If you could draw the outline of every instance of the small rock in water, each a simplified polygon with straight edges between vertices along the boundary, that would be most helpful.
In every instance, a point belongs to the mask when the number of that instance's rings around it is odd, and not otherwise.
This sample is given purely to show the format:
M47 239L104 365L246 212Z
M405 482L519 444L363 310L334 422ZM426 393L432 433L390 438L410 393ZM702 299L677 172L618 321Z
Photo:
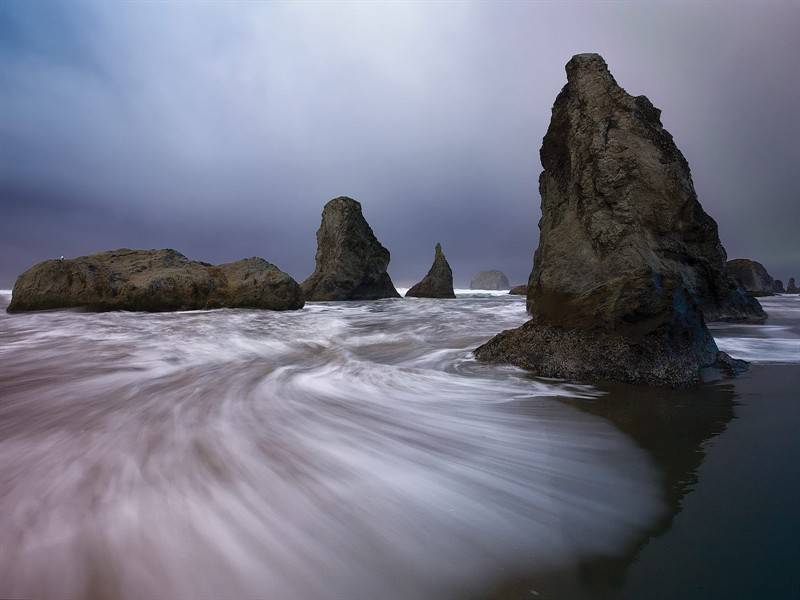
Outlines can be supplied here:
M427 275L418 283L411 287L405 295L409 297L440 298L456 298L453 287L453 278L452 271L439 243L435 245L435 254L433 263Z
M509 281L505 274L497 270L489 270L487 271L482 271L473 276L470 285L470 289L477 290L507 290L511 287Z
M522 284L513 287L510 289L509 294L514 295L527 295L528 285L526 284Z
M789 279L786 291L787 294L796 294L800 293L800 288L799 290L797 286L794 277L793 277Z
M759 262L747 259L735 259L727 262L726 269L729 273L750 296L769 296L774 294L775 290L775 281L769 274L764 266Z

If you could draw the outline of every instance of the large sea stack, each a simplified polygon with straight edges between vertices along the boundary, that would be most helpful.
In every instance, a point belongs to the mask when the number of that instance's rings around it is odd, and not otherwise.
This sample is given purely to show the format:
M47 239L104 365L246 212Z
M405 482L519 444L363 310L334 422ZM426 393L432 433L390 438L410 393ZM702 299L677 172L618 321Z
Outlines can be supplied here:
M753 297L774 295L774 280L769 274L766 269L761 263L747 259L735 259L727 262L726 269L730 276L734 278L743 289L747 293Z
M317 232L316 270L301 284L307 300L322 301L347 300L367 300L400 297L386 271L390 260L390 253L377 239L363 215L360 203L350 197L338 197L329 201L323 209L321 225Z
M479 360L515 364L542 376L591 381L613 380L656 385L681 386L699 382L709 367L729 373L744 367L720 351L706 327L702 311L721 313L730 307L730 297L737 289L724 272L725 256L714 221L702 210L694 191L688 164L661 123L659 110L644 96L632 97L616 83L601 55L583 54L573 57L566 66L568 82L557 97L540 153L544 170L540 177L541 208L540 239L527 292L531 320L518 329L502 332L474 352ZM756 304L742 303L736 309L744 312Z
M118 249L72 259L48 260L35 265L19 276L15 284L11 302L7 310L13 312L65 308L78 308L91 311L125 310L154 312L218 308L250 308L280 310L301 309L304 304L302 290L295 280L272 264L260 258L251 258L216 266L191 260L173 249L151 250Z
M509 280L503 272L496 270L480 271L471 278L470 289L475 290L509 290L510 286Z
M433 263L428 273L421 281L410 288L405 295L409 297L434 298L456 298L453 287L453 277L451 269L442 250L441 246L438 242L435 247L435 254Z

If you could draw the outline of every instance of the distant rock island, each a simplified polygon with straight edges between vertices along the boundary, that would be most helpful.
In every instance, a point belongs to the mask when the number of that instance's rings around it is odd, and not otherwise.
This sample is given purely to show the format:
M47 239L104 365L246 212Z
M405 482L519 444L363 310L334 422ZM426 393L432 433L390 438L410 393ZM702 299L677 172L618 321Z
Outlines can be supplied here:
M428 273L421 281L410 288L405 295L409 297L434 298L456 298L453 287L453 277L451 269L442 250L441 246L438 242L435 247L434 261Z
M747 259L735 259L727 262L726 267L727 271L749 295L756 297L763 296L769 296L774 294L775 283L773 279L762 264L756 261Z
M62 308L79 308L92 311L128 310L153 312L219 308L251 308L277 310L301 309L304 304L302 290L294 279L274 265L261 258L250 258L231 263L216 265L190 260L173 249L149 250L119 249L71 259L46 260L28 269L16 281L8 311L15 312Z
M540 155L544 169L539 178L541 201L540 238L527 293L532 319L518 329L502 332L474 352L478 360L516 364L541 376L590 381L609 380L680 387L700 381L707 367L730 374L745 366L719 351L705 324L704 311L709 318L744 318L764 316L757 300L748 297L725 272L726 257L713 220L703 210L696 196L687 162L660 121L660 111L644 96L631 96L617 84L601 55L580 53L566 64L567 83L556 99Z
M479 272L473 276L470 285L470 289L475 290L508 290L510 286L509 280L503 272L496 270L489 270Z
M348 197L338 197L329 201L323 208L321 224L316 235L317 239L316 270L301 284L308 301L365 300L400 297L387 272L391 254L377 239L363 215L360 202Z

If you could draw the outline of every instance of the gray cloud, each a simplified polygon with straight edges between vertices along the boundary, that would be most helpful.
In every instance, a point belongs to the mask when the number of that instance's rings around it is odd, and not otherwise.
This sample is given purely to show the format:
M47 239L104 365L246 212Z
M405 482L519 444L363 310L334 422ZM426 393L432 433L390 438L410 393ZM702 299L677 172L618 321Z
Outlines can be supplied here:
M563 65L576 51L602 52L619 82L632 93L645 94L663 110L663 120L690 162L702 204L717 220L729 255L761 259L776 277L800 276L798 183L794 172L798 163L800 81L796 76L800 11L795 3L391 3L33 3L13 0L0 4L0 287L10 286L16 274L44 257L81 254L110 247L175 247L193 258L220 261L260 254L301 279L313 269L314 234L323 202L342 193L359 199L377 235L392 252L391 273L397 284L411 283L427 272L435 241L441 241L461 285L479 268L501 268L517 283L526 280L538 234L538 151L556 94L565 81Z

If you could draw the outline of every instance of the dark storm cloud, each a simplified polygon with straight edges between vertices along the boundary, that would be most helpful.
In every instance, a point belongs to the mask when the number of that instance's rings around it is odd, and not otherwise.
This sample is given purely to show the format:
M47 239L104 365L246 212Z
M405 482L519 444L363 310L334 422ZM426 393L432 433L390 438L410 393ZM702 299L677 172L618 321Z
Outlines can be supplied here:
M260 254L301 279L312 270L319 213L326 199L345 193L359 199L374 230L392 253L391 273L398 284L414 282L428 269L435 241L442 242L460 285L477 269L501 268L517 283L526 280L537 240L539 148L556 94L565 81L563 65L575 52L602 52L619 82L633 94L645 94L663 110L663 120L690 162L702 204L717 220L729 255L757 258L781 279L800 274L797 225L800 220L797 180L800 86L796 73L800 19L796 3L502 3L315 4L235 3L54 3L5 1L0 6L0 285L8 288L18 272L44 257L82 254L110 247L175 247L195 259L219 261Z

